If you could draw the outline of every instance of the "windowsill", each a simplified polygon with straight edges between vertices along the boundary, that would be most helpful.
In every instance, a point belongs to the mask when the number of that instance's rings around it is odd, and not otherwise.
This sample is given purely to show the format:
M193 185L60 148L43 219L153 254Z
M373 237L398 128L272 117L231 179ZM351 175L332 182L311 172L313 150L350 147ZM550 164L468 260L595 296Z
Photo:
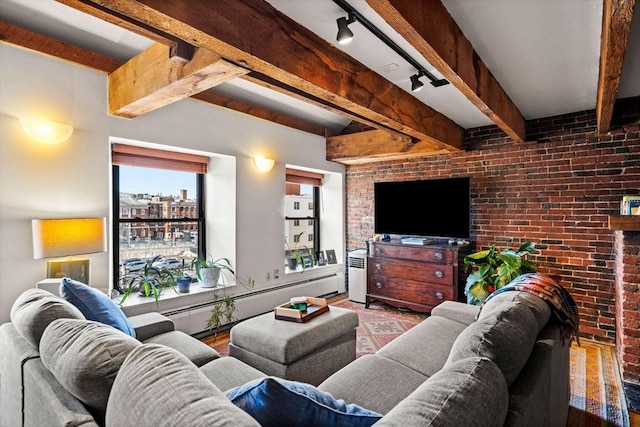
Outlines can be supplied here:
M319 271L330 268L330 267L334 266L338 266L341 264L337 263L336 264L332 264L318 265L310 267L304 268L299 268L295 270L291 270L288 266L285 266L284 269L285 275L287 275L307 272L312 271Z
M193 282L189 293L178 293L176 288L170 289L165 289L160 296L157 305L154 297L146 297L140 296L137 292L130 295L127 299L121 306L127 316L137 315L154 311L164 313L202 305L213 300L213 292L220 292L224 289L231 290L230 294L234 294L233 290L239 286L244 289L239 283L232 283L218 286L214 288L202 288L198 282ZM288 269L284 268L285 274L278 279L268 282L268 284L276 287L299 281L308 279L310 280L327 274L331 274L343 271L344 267L341 263L310 267L304 270L300 270L288 272ZM121 295L112 299L117 305L121 299ZM264 286L259 286L257 290L264 290Z

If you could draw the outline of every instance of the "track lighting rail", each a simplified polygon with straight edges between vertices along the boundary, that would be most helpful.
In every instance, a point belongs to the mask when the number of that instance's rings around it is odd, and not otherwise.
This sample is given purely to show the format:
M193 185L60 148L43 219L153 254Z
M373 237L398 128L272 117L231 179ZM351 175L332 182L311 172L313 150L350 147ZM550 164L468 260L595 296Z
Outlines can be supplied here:
M399 46L362 15L348 3L344 0L331 0L349 14L349 20L342 18L345 22L341 25L347 25L353 22L352 18L361 23L364 27L416 69L419 72L411 78L413 92L418 90L423 87L415 83L420 77L425 76L430 80L432 86L437 87L445 85L450 83L445 79L438 79L415 60ZM339 22L339 29L342 30Z

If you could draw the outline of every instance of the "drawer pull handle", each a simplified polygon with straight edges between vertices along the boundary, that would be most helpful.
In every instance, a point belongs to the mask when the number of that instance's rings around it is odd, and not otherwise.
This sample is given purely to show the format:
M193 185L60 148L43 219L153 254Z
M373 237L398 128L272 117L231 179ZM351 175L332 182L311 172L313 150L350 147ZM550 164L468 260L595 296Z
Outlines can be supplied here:
M444 277L444 273L442 271L438 270L437 269L434 273L434 275L438 278L442 278Z
M436 292L435 295L436 299L439 299L440 300L444 298L444 297L443 293L439 292Z
M376 262L375 267L377 270L381 270L381 264L377 263Z
M375 284L376 288L381 289L383 287L382 283L378 282Z
M375 249L376 254L381 254L383 252L381 248L377 247Z
M438 260L442 260L443 258L443 253L439 252L435 252L434 254L434 258Z

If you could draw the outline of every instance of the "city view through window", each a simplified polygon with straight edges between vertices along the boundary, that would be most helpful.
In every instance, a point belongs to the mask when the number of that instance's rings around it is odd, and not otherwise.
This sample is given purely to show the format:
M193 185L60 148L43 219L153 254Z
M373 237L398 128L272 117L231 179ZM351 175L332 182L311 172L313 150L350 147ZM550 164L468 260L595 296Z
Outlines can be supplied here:
M200 209L197 191L197 174L193 173L129 166L118 166L119 191L118 221L119 273L121 277L131 272L144 270L145 266L152 266L159 270L174 270L182 267L183 261L186 268L190 270L192 260L198 256L199 237L201 220L199 216Z

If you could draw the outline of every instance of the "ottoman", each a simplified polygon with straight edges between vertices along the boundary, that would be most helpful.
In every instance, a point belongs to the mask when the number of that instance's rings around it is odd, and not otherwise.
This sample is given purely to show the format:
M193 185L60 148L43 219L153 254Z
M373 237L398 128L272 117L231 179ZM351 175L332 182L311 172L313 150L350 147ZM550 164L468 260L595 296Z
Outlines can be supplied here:
M356 331L359 321L356 311L331 306L328 311L304 323L300 323L276 319L273 311L241 322L233 327L230 332L229 355L242 361L268 375L317 385L335 372L355 359L356 355Z

